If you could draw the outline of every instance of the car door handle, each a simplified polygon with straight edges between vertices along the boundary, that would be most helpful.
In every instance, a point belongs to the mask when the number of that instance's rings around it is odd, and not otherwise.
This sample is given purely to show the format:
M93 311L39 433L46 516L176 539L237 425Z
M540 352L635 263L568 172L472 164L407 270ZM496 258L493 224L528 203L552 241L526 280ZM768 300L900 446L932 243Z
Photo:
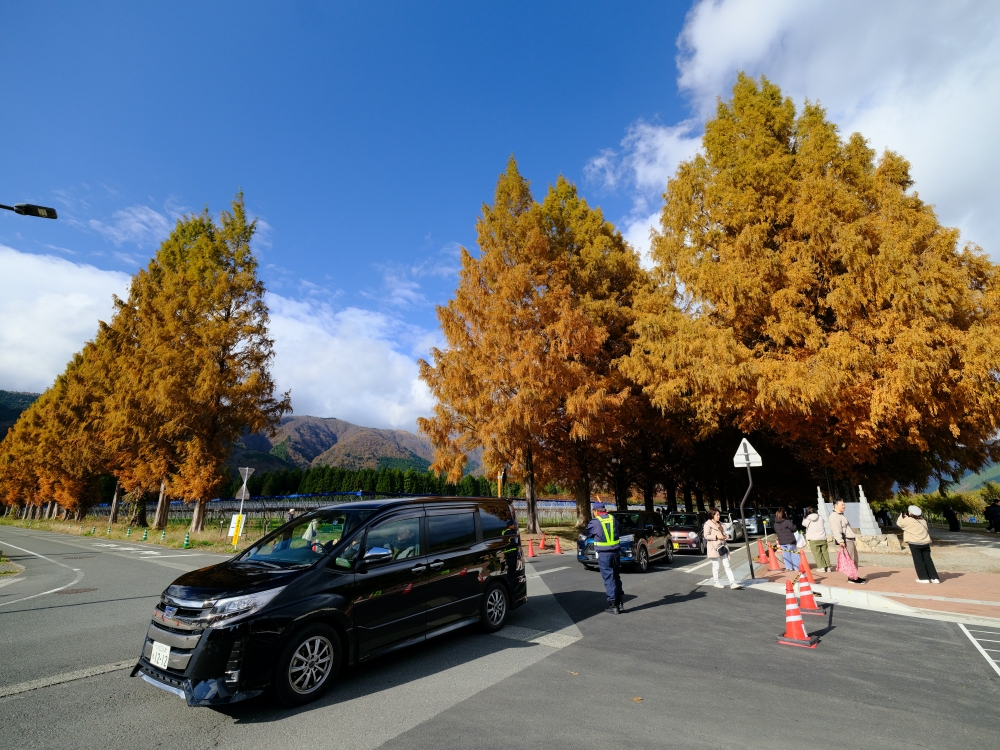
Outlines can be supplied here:
M428 569L426 565L421 564L411 568L411 573L418 574L422 573Z
M443 567L444 563L441 561L434 561L428 566L433 570L437 570Z

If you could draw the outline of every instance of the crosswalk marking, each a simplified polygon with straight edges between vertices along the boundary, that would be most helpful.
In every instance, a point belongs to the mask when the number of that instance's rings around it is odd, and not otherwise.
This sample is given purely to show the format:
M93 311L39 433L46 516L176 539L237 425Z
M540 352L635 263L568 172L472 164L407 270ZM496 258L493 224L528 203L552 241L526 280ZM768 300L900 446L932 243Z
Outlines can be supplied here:
M986 648L979 642L991 643L1000 641L991 639L979 638L973 635L972 632L981 634L1000 635L1000 634L990 631L983 631L977 630L971 632L963 624L959 623L961 629L998 675L1000 675L1000 665L998 665L998 660L991 657L989 652L995 650Z

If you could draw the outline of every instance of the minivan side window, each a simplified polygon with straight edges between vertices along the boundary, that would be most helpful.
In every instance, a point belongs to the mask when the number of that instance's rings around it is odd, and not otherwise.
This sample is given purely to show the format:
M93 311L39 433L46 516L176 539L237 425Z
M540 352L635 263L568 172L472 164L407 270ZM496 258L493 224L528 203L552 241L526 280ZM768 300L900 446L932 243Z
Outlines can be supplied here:
M479 505L481 528L484 542L516 534L517 530L510 512L510 506L506 503L499 502L495 503L483 503Z
M471 546L475 543L476 538L474 514L470 512L452 514L427 516L430 553Z
M420 536L420 517L410 517L401 519L397 518L384 521L373 526L368 532L366 537L364 555L374 548L386 548L393 554L391 560L401 560L422 555L422 546Z

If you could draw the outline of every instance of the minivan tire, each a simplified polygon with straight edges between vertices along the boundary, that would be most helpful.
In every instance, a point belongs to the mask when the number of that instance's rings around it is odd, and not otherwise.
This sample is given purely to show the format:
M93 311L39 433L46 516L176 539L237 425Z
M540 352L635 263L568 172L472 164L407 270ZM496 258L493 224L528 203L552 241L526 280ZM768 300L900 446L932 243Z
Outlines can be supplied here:
M637 555L635 566L636 571L640 573L644 573L648 572L650 564L649 559L649 554L647 548L644 546L640 546Z
M484 592L481 603L481 628L488 633L496 632L503 628L509 612L509 598L506 588L501 583L493 583Z
M299 630L288 640L277 662L272 687L274 695L281 704L288 707L300 706L312 701L324 693L340 670L342 659L342 651L340 638L336 631L328 625L318 623Z

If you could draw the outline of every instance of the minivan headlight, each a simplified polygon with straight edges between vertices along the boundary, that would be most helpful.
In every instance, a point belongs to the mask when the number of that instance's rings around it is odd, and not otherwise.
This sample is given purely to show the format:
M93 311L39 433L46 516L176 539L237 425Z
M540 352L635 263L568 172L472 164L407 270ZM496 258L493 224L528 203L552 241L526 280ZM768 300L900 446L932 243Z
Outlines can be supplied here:
M247 616L261 609L286 587L282 586L257 593L234 597L219 599L209 614L209 619L213 621L223 620L230 622Z
M693 541L697 539L698 538L698 534L697 533L692 531L687 534L688 538Z

